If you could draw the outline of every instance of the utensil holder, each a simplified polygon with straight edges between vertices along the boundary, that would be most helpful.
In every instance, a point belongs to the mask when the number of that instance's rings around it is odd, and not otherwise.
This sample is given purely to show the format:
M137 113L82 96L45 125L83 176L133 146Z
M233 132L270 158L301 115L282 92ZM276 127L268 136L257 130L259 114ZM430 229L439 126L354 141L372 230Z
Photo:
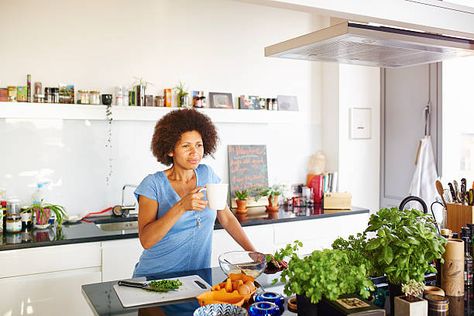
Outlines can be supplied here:
M454 232L460 232L462 227L467 225L465 224L470 224L474 223L474 206L450 203L447 203L446 207L447 211L447 216L446 227Z

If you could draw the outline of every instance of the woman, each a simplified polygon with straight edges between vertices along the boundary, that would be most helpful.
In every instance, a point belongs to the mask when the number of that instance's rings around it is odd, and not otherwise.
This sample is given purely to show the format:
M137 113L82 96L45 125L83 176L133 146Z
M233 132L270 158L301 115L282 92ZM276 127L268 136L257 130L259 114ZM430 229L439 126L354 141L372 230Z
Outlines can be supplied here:
M216 128L208 117L194 110L183 109L171 112L157 122L152 139L151 150L159 162L166 165L172 165L169 169L148 175L134 191L139 203L139 213L138 220L140 241L145 250L135 268L134 277L160 273L167 273L206 268L210 267L212 236L216 216L222 226L244 250L251 251L255 250L239 223L227 206L222 210L214 211L208 208L205 193L200 190L208 183L220 183L220 179L209 166L200 163L203 157L214 154L218 140Z

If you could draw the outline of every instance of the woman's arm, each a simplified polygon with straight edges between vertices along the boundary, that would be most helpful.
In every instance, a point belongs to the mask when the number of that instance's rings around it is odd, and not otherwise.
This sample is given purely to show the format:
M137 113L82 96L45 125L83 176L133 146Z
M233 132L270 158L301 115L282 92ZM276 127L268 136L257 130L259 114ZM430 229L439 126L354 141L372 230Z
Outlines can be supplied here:
M217 211L217 217L220 223L223 227L242 248L247 251L256 251L256 249L248 238L245 232L236 218L227 206L224 210Z
M188 210L202 211L207 206L207 201L202 200L203 194L197 191L201 188L197 188L184 197L180 201L170 208L163 216L156 220L159 205L157 201L148 198L142 195L139 196L139 207L138 218L139 238L143 248L148 249L161 240L176 223L183 214Z

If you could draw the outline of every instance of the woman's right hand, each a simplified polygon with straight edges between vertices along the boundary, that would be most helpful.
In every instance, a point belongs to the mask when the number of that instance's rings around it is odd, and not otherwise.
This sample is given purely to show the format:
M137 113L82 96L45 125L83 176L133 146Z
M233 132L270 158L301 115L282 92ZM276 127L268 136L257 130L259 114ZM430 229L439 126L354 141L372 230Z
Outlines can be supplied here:
M204 193L200 192L203 187L197 187L189 193L180 200L181 205L185 211L200 211L204 210L208 203L208 201L204 200L203 201Z

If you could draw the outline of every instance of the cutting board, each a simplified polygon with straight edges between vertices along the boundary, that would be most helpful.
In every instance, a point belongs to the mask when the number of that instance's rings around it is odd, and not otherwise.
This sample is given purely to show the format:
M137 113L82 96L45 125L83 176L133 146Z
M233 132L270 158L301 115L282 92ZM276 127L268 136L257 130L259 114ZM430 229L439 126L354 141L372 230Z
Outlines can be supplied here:
M116 284L113 287L119 298L123 306L124 307L128 307L151 304L166 302L191 298L211 289L211 286L198 275L193 275L184 277L170 278L173 279L178 279L184 284L177 290L163 293L148 291L143 289L120 286ZM195 281L199 281L206 286L206 289L201 288ZM135 278L134 281L145 281L144 279L140 280Z

